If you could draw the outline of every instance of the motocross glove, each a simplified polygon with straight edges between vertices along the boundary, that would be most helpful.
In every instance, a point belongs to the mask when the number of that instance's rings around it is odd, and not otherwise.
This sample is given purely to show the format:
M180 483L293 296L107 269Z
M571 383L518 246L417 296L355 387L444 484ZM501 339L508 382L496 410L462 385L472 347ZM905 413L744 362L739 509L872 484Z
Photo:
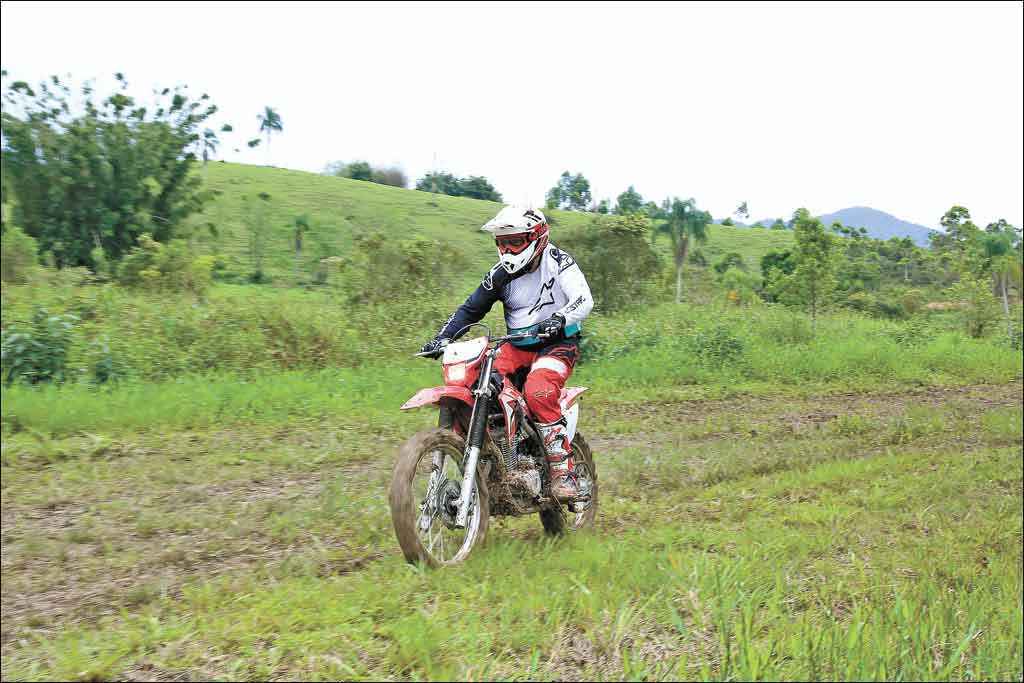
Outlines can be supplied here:
M556 313L547 319L538 324L537 333L541 335L545 335L549 340L561 339L565 325L565 318L560 314Z
M420 353L421 353L435 359L440 357L443 353L445 347L449 344L450 340L449 338L441 337L436 337L422 346Z

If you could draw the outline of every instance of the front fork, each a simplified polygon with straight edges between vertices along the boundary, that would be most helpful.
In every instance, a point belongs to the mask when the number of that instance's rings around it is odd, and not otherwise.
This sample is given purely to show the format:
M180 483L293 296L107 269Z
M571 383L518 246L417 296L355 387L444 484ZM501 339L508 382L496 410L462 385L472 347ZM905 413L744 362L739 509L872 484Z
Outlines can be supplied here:
M475 495L475 477L486 428L488 406L492 390L490 380L495 350L488 353L474 393L476 398L470 420L464 458L463 479L460 491L460 497L456 523L456 527L465 528L468 521L470 505Z

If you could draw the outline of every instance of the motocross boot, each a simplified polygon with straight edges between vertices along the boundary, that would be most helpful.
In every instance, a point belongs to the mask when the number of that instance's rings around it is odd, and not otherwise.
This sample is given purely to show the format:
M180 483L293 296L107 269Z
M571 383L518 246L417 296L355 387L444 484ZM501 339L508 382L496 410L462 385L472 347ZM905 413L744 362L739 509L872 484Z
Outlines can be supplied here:
M561 502L571 502L578 496L578 488L574 472L574 464L566 431L566 423L564 417L552 423L538 424L536 426L544 443L549 470L551 495Z

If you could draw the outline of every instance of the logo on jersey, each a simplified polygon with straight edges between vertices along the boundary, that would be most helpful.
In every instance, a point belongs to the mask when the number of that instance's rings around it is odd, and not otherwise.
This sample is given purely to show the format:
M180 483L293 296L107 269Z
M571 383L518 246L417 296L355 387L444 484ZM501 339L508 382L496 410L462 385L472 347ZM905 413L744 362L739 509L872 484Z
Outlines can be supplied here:
M540 292L536 301L528 314L531 315L541 310L548 305L554 305L553 287L555 280L554 276L542 285ZM545 301L545 294L547 298Z
M552 246L549 250L549 254L559 267L559 273L563 272L571 266L575 265L575 261L565 252L560 250L556 247Z
M481 283L485 290L493 290L493 279L495 272L498 268L498 266L494 266L487 274Z

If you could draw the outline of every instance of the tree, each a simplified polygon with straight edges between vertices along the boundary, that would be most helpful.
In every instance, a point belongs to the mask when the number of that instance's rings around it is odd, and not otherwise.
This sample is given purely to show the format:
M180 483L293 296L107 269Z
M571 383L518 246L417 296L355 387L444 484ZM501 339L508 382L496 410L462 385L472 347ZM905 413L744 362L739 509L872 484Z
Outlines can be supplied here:
M389 167L374 167L367 161L356 161L349 163L335 161L327 164L324 169L323 174L338 177L342 177L351 179L404 188L408 186L408 179L403 170L397 166Z
M380 167L374 168L371 177L371 181L377 184L386 185L394 187L407 188L408 184L408 178L403 170L395 165L390 167Z
M780 219L777 219L771 224L770 229L775 230L784 230L788 229L786 223Z
M257 116L260 123L259 132L266 136L268 166L270 161L270 148L271 134L276 133L283 132L283 123L281 118L277 111L270 106L266 106L263 113Z
M561 176L558 183L549 190L546 195L546 206L550 209L559 209L582 211L587 209L592 203L589 181L581 174L572 175L566 170Z
M128 81L117 73L118 91L99 101L91 84L82 86L76 93L56 76L34 88L22 80L11 83L6 89L2 114L4 186L15 198L13 220L38 242L40 250L51 252L57 266L94 266L94 252L116 260L138 243L141 234L149 234L158 242L170 241L186 218L200 210L211 193L202 189L202 177L191 172L197 160L194 150L202 137L202 125L218 110L206 93L192 100L181 88L159 90L147 107L128 94Z
M502 196L484 176L471 176L458 181L458 188L461 196L477 199L498 202L502 202Z
M959 304L960 319L964 327L964 331L972 338L981 338L991 324L998 320L998 306L989 286L985 281L974 276L970 273L964 273L960 280L947 290L947 298Z
M943 216L940 220L940 224L945 232L930 232L929 239L932 247L938 252L949 252L959 257L963 257L967 251L969 243L977 237L979 230L972 222L968 209L958 205L953 205Z
M762 275L765 280L769 280L774 277L773 273L777 272L783 275L791 275L796 266L792 252L788 250L784 251L772 250L763 255L760 260L760 267Z
M373 170L369 163L365 161L356 161L349 164L345 167L344 176L353 180L366 181L371 181L373 176Z
M741 217L748 220L750 213L749 215L748 205L747 201L742 201L738 206L736 210L734 211L734 215L739 218Z
M200 152L204 169L212 155L216 153L217 148L219 145L219 140L215 132L207 127L204 131L199 141Z
M445 172L431 172L418 180L414 189L421 191L444 194L452 196L459 196L460 191L458 179L453 174Z
M662 222L658 226L654 235L665 234L670 238L675 263L676 281L675 303L681 303L683 272L691 239L702 244L707 240L707 224L712 221L709 214L696 208L695 199L682 200L674 198L670 200L665 200L661 215Z
M726 217L723 221L722 219L721 225L726 226L733 226L734 222L732 221L731 217Z
M458 178L448 172L433 172L427 174L417 181L415 189L422 191L432 192L496 202L503 202L502 196L494 187L487 178L480 176L472 176L462 179Z
M795 266L791 275L785 275L776 278L774 284L775 294L784 302L804 305L808 308L812 318L812 332L816 332L816 321L818 313L835 287L833 248L833 237L827 233L821 221L814 217L805 209L796 210L793 218L796 245L793 254Z
M1012 282L1021 291L1022 270L1021 247L1021 231L1004 220L1001 219L986 226L984 234L979 237L983 253L982 260L983 268L991 274L996 289L1000 297L1008 328L1008 334L1012 337L1013 333L1008 291Z
M595 209L595 213L607 215L611 213L609 200L603 198L597 205Z
M626 215L636 213L640 213L643 209L643 197L635 190L634 186L630 185L627 190L622 193L617 197L617 201L614 213L618 215Z
M585 228L572 231L559 238L559 243L582 267L592 290L596 304L603 311L613 311L627 308L641 299L650 281L661 269L661 260L650 244L651 223L648 218L640 214L631 214L623 216L596 215Z

